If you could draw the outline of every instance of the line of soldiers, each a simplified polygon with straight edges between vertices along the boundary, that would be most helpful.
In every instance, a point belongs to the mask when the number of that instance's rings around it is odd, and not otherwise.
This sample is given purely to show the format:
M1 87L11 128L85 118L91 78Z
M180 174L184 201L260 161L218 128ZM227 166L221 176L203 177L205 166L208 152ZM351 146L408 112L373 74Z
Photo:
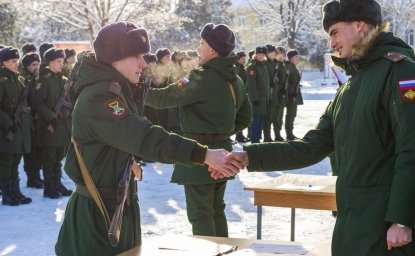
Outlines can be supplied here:
M20 59L19 49L12 47L1 47L0 52L0 188L2 192L2 204L13 206L30 203L32 200L21 193L18 166L23 155L24 161L24 169L27 175L27 186L33 188L44 189L44 197L51 198L58 198L62 196L69 196L72 192L61 183L62 172L61 162L64 157L66 147L70 141L70 110L72 106L68 99L69 95L69 75L75 60L75 49L56 49L53 44L45 43L40 45L38 54L35 44L25 44L22 48L23 55ZM44 180L39 175L42 168Z
M285 127L287 141L297 139L293 133L294 125L294 121L297 111L297 105L303 104L300 86L301 74L297 67L299 60L299 52L295 49L287 51L282 47L278 47L268 44L269 45L256 47L255 51L250 51L248 63L245 65L247 55L243 52L237 52L237 62L236 64L239 76L246 82L248 94L250 97L253 109L253 122L248 132L248 136L252 143L259 143L263 133L263 142L271 142L271 124L274 126L274 141L282 141L285 139L281 135L284 108L286 108ZM239 142L245 142L249 140L242 133L238 133L235 138Z

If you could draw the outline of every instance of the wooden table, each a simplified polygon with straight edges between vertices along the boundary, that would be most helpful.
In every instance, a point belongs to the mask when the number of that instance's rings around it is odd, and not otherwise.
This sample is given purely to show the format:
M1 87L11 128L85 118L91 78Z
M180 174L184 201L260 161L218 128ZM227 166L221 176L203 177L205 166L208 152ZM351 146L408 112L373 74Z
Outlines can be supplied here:
M204 256L213 256L220 252L223 252L233 246L237 245L238 249L234 252L225 255L234 256L273 256L277 255L288 256L301 255L294 253L287 253L277 254L265 252L259 252L252 247L252 244L279 246L302 248L307 248L310 250L304 255L309 256L331 256L331 251L330 244L321 244L289 242L270 241L250 239L229 238L198 236L172 235L165 235L143 240L143 245L139 248L121 254L118 256Z
M254 204L257 205L257 239L261 239L262 223L262 206L286 207L291 208L291 241L295 241L295 209L298 208L336 211L335 189L335 185L337 177L333 176L310 175L290 174L285 174L271 180L250 186L245 186L244 189L247 190L254 191Z

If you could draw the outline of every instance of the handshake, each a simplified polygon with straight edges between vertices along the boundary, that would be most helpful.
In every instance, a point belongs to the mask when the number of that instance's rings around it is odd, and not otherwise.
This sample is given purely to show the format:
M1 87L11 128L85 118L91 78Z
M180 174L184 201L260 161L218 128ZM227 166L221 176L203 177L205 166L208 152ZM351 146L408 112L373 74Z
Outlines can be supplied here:
M230 177L235 175L240 172L240 170L245 168L249 163L249 161L247 153L243 151L241 152L229 152L223 149L208 149L206 154L204 163L210 166L208 169L213 179L220 179L226 177Z

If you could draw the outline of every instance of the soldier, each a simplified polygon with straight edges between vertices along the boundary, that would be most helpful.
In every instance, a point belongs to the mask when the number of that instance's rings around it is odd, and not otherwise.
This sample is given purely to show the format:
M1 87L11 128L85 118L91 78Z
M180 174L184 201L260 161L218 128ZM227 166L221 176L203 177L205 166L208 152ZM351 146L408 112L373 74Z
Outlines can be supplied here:
M37 113L32 107L31 116L33 125L31 131L32 143L31 148L31 152L23 155L24 161L24 169L27 175L27 187L35 188L39 189L43 188L43 181L40 176L41 162L40 153L42 149L38 146L39 142L38 117ZM25 78L25 82L26 86L30 86L30 91L28 97L28 105L33 107L33 96L36 86L36 81L38 77L39 68L40 64L40 57L37 53L31 52L23 56L21 61L22 67L22 74ZM31 81L32 78L35 81Z
M297 105L302 104L302 98L301 93L299 90L301 78L301 75L297 67L299 60L299 52L295 49L287 51L287 55L289 62L287 65L288 82L286 88L286 109L285 126L286 136L287 140L293 140L298 138L293 134L294 125L294 121L297 113Z
M236 53L236 59L237 57L235 64L238 76L241 78L245 86L245 87L247 91L246 82L246 73L245 68L246 60L246 56L245 52L241 51ZM242 143L248 142L250 140L243 135L243 131L240 131L236 133L235 138L236 141Z
M264 131L264 142L270 142L272 141L271 134L271 128L273 111L272 107L273 103L273 93L275 85L274 84L273 79L276 66L278 62L277 63L276 56L276 50L275 46L269 44L265 46L267 49L267 55L266 66L268 71L270 84L269 83L270 89L270 100L268 109L268 113L265 119L263 133Z
M222 165L223 157L227 155L226 150L212 150L196 142L166 131L158 126L153 126L147 119L140 117L130 91L130 83L138 83L141 71L147 66L142 56L150 50L149 39L146 30L140 29L128 22L119 22L106 25L98 33L93 44L95 53L89 53L83 56L83 60L78 72L78 80L75 86L79 97L72 113L74 142L82 153L87 170L81 170L73 145L69 147L65 167L66 172L77 185L74 194L70 197L55 249L56 255L115 255L141 245L141 231L139 207L134 182L128 192L128 200L125 206L119 243L114 248L109 242L106 221L87 188L82 173L87 172L102 198L103 204L111 220L117 205L117 189L120 176L123 172L123 165L131 156L169 163L178 162L189 165L193 163L206 163L218 168L227 176L235 174L236 168Z
M228 26L222 24L216 25L210 23L205 25L200 34L201 38L198 49L202 65L199 69L193 70L190 74L188 79L183 79L163 89L152 89L147 96L147 104L159 108L180 107L180 123L185 136L206 144L213 148L222 148L231 151L232 147L230 136L247 127L251 121L252 114L251 107L243 82L236 74L234 65L236 57L229 57L235 46L235 39L234 34ZM227 179L215 181L210 177L206 166L175 164L171 182L184 185L186 199L188 219L192 225L193 235L201 235L227 237L228 233L224 197Z
M70 72L72 69L76 61L76 53L75 49L66 48L64 51L66 56L64 62L64 66L62 70L62 73L65 77L70 78Z
M67 100L67 96L69 87L64 85L67 83L67 78L62 75L63 62L65 57L64 50L51 48L44 53L44 58L46 66L43 74L40 75L38 84L33 97L33 106L38 113L39 117L39 145L41 148L41 161L44 177L44 197L55 199L61 196L67 196L71 195L72 191L67 189L61 182L62 175L61 162L64 158L65 148L70 142L70 125L68 116L69 110L63 107L60 109L56 109L59 103Z
M262 46L258 46L255 51L253 58L246 68L247 76L247 82L248 94L252 103L253 113L253 120L250 128L251 130L250 135L251 143L259 143L260 141L264 123L266 117L268 113L268 109L270 100L270 87L269 76L268 71L266 65L266 58L267 48Z
M23 78L19 76L18 71L20 55L17 49L12 47L6 47L0 50L0 87L0 187L2 191L2 204L13 206L30 203L32 200L21 193L18 168L22 155L29 152L31 147L30 126L30 109L27 103L27 92L23 83Z
M334 151L338 161L338 176L336 184L337 217L332 239L332 256L358 255L409 256L415 255L415 243L413 239L415 224L415 163L414 159L415 151L415 55L413 49L403 41L389 32L389 24L383 20L381 4L374 0L341 0L327 2L323 8L323 26L330 38L330 45L337 55L332 57L334 64L344 69L351 77L337 92L335 98L326 109L315 128L307 132L303 139L287 142L245 146L245 152L239 152L230 157L230 161L241 161L248 166L248 171L297 169L317 163Z
M36 52L37 50L36 46L32 43L27 43L23 45L22 48L22 54L23 56L27 54L28 53Z

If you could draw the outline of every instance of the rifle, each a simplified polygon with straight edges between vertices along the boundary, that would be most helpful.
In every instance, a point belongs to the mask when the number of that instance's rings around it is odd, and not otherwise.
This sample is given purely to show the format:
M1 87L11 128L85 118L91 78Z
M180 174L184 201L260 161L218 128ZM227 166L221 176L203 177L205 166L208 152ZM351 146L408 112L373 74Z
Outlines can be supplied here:
M127 199L127 203L129 206L129 190L131 178L132 167L134 163L134 157L130 155L124 165L123 170L121 174L121 177L118 183L117 194L117 205L112 219L110 225L108 232L108 237L112 246L116 247L119 243L120 233L122 224L122 220L125 202Z
M31 107L27 106L27 98L31 89L35 87L36 83L36 72L33 72L29 78L25 87L22 91L19 98L19 102L13 114L13 123L12 127L7 133L6 138L9 142L13 140L18 126L21 126L21 119L23 114L27 114L31 112Z
M73 104L66 100L69 90L71 86L69 82L69 81L65 83L65 84L61 91L60 95L54 108L55 117L54 118L49 124L47 128L47 129L50 133L54 133L55 129L56 129L58 120L64 117L65 113L61 113L64 109L65 108L69 110L73 109Z
M144 115L144 111L146 98L147 94L152 82L152 75L150 74L148 74L145 80L141 82L139 82L140 87L138 88L142 89L142 93L140 99L137 99L140 101L141 107L140 111L141 111L140 115Z
M347 77L342 73L334 66L331 66L331 68L333 72L336 77L340 87L342 85L347 81Z

